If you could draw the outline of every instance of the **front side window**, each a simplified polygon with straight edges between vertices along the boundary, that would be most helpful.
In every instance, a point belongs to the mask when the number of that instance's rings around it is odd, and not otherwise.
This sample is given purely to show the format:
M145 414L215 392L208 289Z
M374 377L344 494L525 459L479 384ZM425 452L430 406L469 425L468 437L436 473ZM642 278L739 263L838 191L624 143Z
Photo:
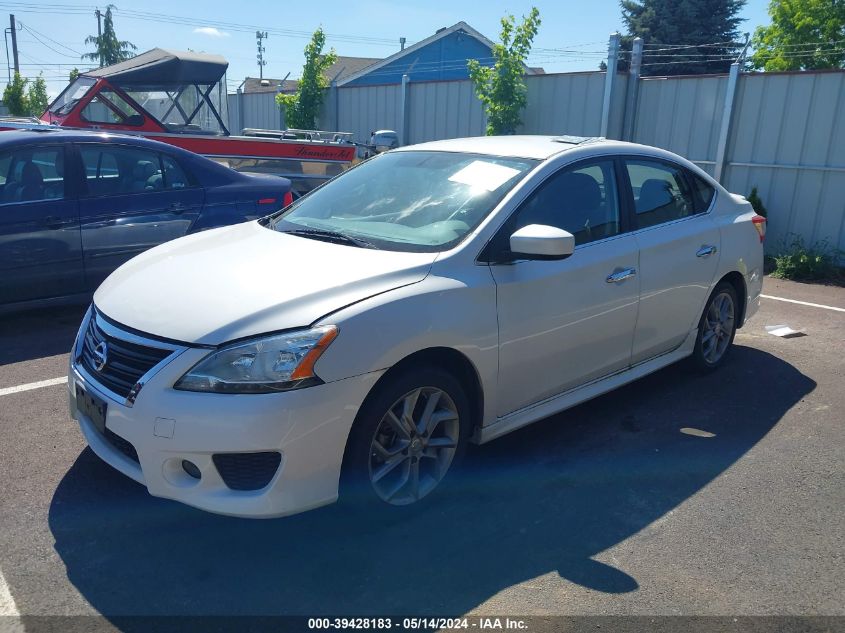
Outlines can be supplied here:
M532 224L553 226L570 232L575 238L576 246L616 235L620 232L620 207L612 161L606 160L568 168L554 174L541 185L516 212L513 220L507 230L511 232Z
M697 213L694 197L683 168L666 163L646 160L630 159L625 162L632 187L638 228L645 228L688 217Z
M3 181L0 187L0 200L4 204L62 199L64 195L64 151L62 147L51 147L49 148L28 148L20 149L0 155L0 176Z
M121 125L140 126L144 124L144 119L140 112L116 92L105 87L82 109L81 117L88 122Z
M85 172L88 194L92 196L116 195L156 191L164 188L164 182L159 154L140 148L107 145L88 144L80 146L80 152Z
M379 248L404 251L431 252L446 250L456 244L485 218L501 200L538 162L533 160L448 152L404 151L381 155L350 170L304 197L269 222L268 226L279 231L296 233L321 239L316 232L330 232L353 238Z

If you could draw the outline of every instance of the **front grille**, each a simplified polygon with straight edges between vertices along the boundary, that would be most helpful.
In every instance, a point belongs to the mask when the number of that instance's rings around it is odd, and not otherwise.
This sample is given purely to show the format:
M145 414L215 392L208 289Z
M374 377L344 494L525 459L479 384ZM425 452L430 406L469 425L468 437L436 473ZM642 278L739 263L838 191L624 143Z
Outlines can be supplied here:
M80 354L79 362L95 380L114 393L126 399L141 377L170 354L171 350L131 343L108 334L97 324L97 317L94 313L90 319ZM107 359L105 365L97 371L97 359L94 349L102 343L107 343Z
M104 434L105 439L115 448L124 455L138 464L139 460L136 450L132 444L106 427Z
M258 490L268 485L277 471L281 460L281 454L277 452L260 452L258 453L225 453L212 455L213 461L223 481L230 489L244 491Z

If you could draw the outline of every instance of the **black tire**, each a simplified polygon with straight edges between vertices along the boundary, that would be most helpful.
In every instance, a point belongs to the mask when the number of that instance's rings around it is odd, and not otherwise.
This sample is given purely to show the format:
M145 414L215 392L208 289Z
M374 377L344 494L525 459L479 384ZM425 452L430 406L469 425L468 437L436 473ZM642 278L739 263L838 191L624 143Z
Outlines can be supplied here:
M443 369L428 365L417 367L409 367L385 378L367 398L358 413L350 433L345 453L340 488L340 502L351 511L388 511L394 514L417 510L440 491L445 481L453 475L465 453L472 427L471 408L465 390L459 380ZM384 487L389 476L398 482L404 473L405 461L400 461L395 474L391 472L376 484L371 481L371 474L388 462L381 462L374 443L378 436L379 441L388 444L384 431L394 432L394 426L386 421L389 410L400 411L403 399L418 389L422 389L415 410L424 413L425 405L435 390L446 394L449 400L443 398L445 416L453 405L457 416L457 429L450 419L436 425L437 431L428 439L445 443L448 439L433 437L437 432L450 430L457 442L444 473L434 487L416 500L408 501L414 496L406 493L388 503L376 490L377 485ZM427 473L429 466L433 472L440 458L430 459L427 454L414 457L409 444L403 454L412 454L402 460L415 461L419 480L435 478ZM396 450L401 442L408 442L395 432L390 450ZM452 449L440 449L433 445L424 451L440 454Z
M700 371L709 372L714 370L721 366L729 355L735 336L741 311L739 305L736 291L733 285L727 282L720 282L709 296L699 322L695 347L691 359L693 366ZM715 312L720 312L719 308L726 299L730 303L731 321L729 326L715 318ZM718 322L718 329L715 335L717 342L712 342L714 327L714 322ZM712 344L717 346L715 352Z

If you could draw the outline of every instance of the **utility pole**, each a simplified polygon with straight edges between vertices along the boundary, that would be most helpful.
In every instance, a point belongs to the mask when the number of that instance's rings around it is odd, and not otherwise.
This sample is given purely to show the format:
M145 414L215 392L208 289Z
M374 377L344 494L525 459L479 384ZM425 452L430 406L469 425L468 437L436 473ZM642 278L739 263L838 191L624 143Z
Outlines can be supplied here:
M14 70L15 74L19 74L19 61L17 44L16 35L16 23L14 14L10 14L10 24L12 44L13 57L14 65Z
M260 76L259 79L263 79L263 67L268 63L264 60L263 55L266 50L262 44L262 40L268 38L268 33L266 32L256 31L257 47L257 64L258 62Z
M95 14L97 18L98 26L98 39L99 65L101 68L104 64L104 60L103 60L101 43L102 33L102 25L101 21L102 15L101 11L97 8L95 10Z

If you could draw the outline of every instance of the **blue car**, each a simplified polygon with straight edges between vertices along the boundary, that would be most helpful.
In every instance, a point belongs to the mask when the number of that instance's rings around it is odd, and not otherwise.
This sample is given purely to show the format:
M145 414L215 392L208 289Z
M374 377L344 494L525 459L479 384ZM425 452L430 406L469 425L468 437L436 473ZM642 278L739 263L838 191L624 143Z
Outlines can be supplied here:
M0 312L57 303L84 302L115 268L144 250L186 234L261 217L287 205L291 200L290 181L280 177L239 173L213 161L174 146L134 136L50 129L0 132Z

